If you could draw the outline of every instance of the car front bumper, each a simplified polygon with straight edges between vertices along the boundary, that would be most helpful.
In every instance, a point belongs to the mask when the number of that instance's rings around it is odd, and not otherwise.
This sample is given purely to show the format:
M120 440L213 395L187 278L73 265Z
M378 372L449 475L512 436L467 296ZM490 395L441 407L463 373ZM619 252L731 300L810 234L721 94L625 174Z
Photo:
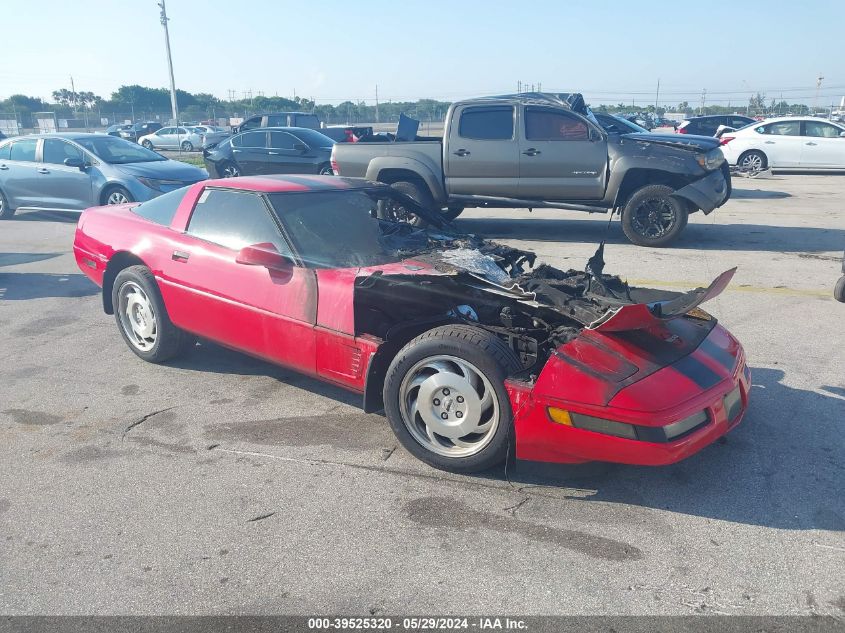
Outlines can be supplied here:
M580 463L588 461L601 461L640 465L664 465L674 463L691 456L714 442L739 424L748 406L751 383L750 372L741 349L729 376L685 402L672 407L655 411L632 410L614 406L596 407L536 395L530 385L512 380L505 381L514 413L517 459L559 463ZM557 423L550 418L549 407L610 421L635 426L639 439L629 439ZM664 439L672 434L663 430L702 412L706 413L707 421L672 440ZM652 381L650 388L660 388L662 378L659 372L644 380ZM645 428L649 433L640 433Z
M724 161L721 166L704 177L676 191L672 195L689 201L697 208L708 214L725 203L730 197L732 189L730 170L728 162Z

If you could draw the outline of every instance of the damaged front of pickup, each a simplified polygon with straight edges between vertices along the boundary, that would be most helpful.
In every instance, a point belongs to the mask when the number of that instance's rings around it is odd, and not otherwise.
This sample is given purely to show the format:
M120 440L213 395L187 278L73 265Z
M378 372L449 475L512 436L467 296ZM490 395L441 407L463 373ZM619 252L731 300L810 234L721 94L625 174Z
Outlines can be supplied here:
M633 287L617 276L604 274L603 243L582 271L560 270L544 264L535 267L536 254L465 235L415 230L413 244L394 243L400 262L359 269L354 283L354 320L356 336L372 337L380 343L368 371L364 405L367 411L380 410L392 395L382 387L393 363L415 337L436 327L455 324L483 330L501 340L514 356L504 381L512 416L517 459L569 463L596 460L655 465L675 462L707 446L738 423L747 406L750 383L741 344L698 305L722 293L736 270L725 271L709 287L681 293ZM473 438L443 438L420 424L434 442L459 448Z

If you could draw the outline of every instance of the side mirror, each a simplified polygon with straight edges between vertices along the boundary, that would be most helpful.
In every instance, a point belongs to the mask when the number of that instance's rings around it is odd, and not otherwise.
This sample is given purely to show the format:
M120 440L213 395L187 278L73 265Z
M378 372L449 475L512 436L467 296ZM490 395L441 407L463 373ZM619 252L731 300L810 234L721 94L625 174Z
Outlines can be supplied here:
M841 137L845 137L845 132L841 132L839 136Z
M246 265L261 266L273 271L285 274L289 277L293 272L293 263L290 259L278 252L274 245L270 243L259 243L243 247L238 253L236 260L237 263Z
M308 151L308 146L303 143L295 143L293 147L296 151L304 152Z
M64 165L70 167L77 168L81 171L84 171L86 165L84 160L80 158L66 158L63 162Z

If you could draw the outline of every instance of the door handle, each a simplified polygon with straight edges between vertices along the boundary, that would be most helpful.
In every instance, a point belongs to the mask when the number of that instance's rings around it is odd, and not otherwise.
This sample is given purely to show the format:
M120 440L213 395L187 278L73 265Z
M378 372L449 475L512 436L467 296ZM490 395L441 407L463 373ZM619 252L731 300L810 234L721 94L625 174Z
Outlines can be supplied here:
M462 157L470 155L471 153L470 151L463 149L459 149L452 153L457 156Z
M0 164L0 170L8 170L9 168L8 166L4 164Z
M530 156L535 156L541 154L541 151L538 150L534 148L530 148L523 152L521 152L525 155Z
M180 262L187 262L190 256L190 253L183 251L178 250L174 250L172 254L172 260Z
M775 142L773 141L765 141L765 144L775 144Z
M271 155L277 155L281 154L279 152L269 151L268 154Z
M234 153L241 153L242 150L234 149L231 151Z
M50 173L48 169L44 168L38 168L37 171L37 173L44 174L48 174Z
M817 143L810 141L811 142L806 142L805 145L812 146L816 146L817 144Z

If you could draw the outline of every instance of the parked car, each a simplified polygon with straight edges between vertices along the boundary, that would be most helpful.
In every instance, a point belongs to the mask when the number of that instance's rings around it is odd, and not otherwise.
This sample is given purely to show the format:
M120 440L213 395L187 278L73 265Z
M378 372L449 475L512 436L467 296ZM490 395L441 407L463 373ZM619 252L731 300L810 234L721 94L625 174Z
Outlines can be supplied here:
M336 174L387 182L431 210L442 211L447 218L454 218L466 207L560 208L600 213L620 209L624 233L635 245L666 246L678 237L686 225L689 213L701 209L707 215L730 197L730 175L716 139L672 134L638 133L612 136L603 130L579 94L561 95L534 93L460 101L449 107L443 139L335 144L331 161ZM415 139L413 132L403 138Z
M602 273L601 246L585 272L533 265L537 255L451 231L437 215L428 215L436 231L376 218L379 206L410 205L423 216L429 212L390 187L353 178L260 176L199 183L139 205L88 209L79 222L73 249L78 267L102 289L103 304L129 348L143 360L159 364L191 350L198 336L362 394L364 412L384 410L394 433L407 451L436 468L462 472L482 471L504 461L513 442L517 458L566 463L596 460L653 465L672 463L696 453L735 427L744 415L750 393L750 375L740 343L711 316L696 307L725 289L734 271L723 273L709 288L680 293L628 287L621 278Z
M718 130L720 126L724 126L734 129L738 129L755 122L753 118L747 116L735 115L713 115L693 117L682 122L677 128L677 132L683 134L690 134L708 136L716 136Z
M156 122L146 122L144 123L135 123L129 126L125 129L119 130L119 137L134 142L138 142L140 138L161 129L162 125Z
M141 145L150 150L163 149L178 150L189 152L203 147L203 140L202 135L197 128L181 126L174 126L172 127L164 127L150 134L140 137L138 141Z
M208 178L205 170L166 158L129 141L102 134L52 133L17 137L0 142L0 218L10 219L18 208L36 208L82 210L91 206L149 200L161 194Z
M643 133L648 133L649 130L629 120L622 117L606 113L600 113L594 112L593 115L601 126L606 132L618 134Z
M128 130L132 127L131 124L115 124L108 127L105 131L105 133L111 136L120 137L120 132L123 130Z
M842 271L843 275L839 279L836 284L834 290L834 297L837 301L845 303L845 255L843 255L842 267Z
M845 170L845 125L810 117L776 117L721 136L722 150L729 164L745 169L758 170L769 168L782 168L806 170Z
M203 154L206 167L213 178L221 178L263 174L278 174L289 173L333 175L330 159L332 148L335 142L321 133L310 129L285 127L283 128L264 128L237 134L213 147L204 149Z
M295 127L319 130L321 125L319 119L315 114L300 112L280 112L278 113L272 113L256 115L246 119L239 125L232 127L233 134L263 127Z
M200 136L201 148L209 147L217 144L232 135L228 130L221 127L210 125L198 125L192 127Z

